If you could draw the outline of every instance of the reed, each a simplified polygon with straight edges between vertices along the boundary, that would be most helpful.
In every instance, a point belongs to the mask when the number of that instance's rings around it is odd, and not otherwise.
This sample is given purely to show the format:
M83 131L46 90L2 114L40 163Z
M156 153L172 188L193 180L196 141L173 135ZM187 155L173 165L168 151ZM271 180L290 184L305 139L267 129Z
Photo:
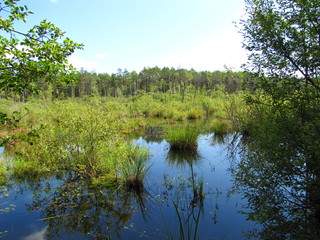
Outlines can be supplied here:
M190 218L185 221L178 206L175 202L172 202L174 206L176 215L178 219L179 227L179 232L178 236L171 231L163 215L162 210L161 212L162 216L162 220L163 220L166 233L166 236L168 240L180 239L181 240L189 240L193 239L194 240L199 239L198 232L199 223L200 221L201 209L198 209L198 211L196 214L194 221L189 221L193 218Z

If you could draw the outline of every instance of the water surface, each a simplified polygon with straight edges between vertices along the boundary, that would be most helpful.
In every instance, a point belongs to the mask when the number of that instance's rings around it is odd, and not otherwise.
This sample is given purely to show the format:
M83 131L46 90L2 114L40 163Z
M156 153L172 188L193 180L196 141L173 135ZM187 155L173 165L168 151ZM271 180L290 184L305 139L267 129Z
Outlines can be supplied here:
M147 163L150 167L144 183L145 191L137 192L115 188L111 189L93 188L84 181L79 180L78 176L68 174L59 178L44 180L40 182L11 182L8 187L0 189L0 238L5 239L19 239L23 240L42 239L165 239L170 235L177 239L181 234L180 230L194 234L201 239L246 239L242 233L258 226L251 222L246 220L244 215L238 213L246 203L246 199L234 190L232 179L229 169L231 163L227 156L228 136L224 142L211 134L199 135L197 152L190 153L186 152L182 153L170 152L170 146L165 140L140 137L134 140L134 144L147 147L151 154Z

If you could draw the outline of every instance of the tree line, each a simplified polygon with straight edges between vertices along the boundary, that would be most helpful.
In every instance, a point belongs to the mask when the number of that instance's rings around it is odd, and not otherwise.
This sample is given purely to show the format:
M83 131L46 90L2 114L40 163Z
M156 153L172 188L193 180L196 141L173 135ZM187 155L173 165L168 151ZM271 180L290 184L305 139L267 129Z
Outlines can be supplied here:
M251 87L251 83L253 78L252 74L245 72L235 72L229 69L222 71L201 71L199 72L193 69L189 70L185 69L178 69L166 67L160 68L158 66L145 68L139 72L119 69L116 73L109 74L107 73L101 73L89 72L83 69L79 71L76 81L71 85L66 86L56 85L51 86L44 84L42 87L43 91L52 91L55 97L81 97L94 95L104 97L130 97L142 93L157 92L173 94L180 94L182 101L187 90L195 93L201 91L208 91L221 90L226 93L231 93Z

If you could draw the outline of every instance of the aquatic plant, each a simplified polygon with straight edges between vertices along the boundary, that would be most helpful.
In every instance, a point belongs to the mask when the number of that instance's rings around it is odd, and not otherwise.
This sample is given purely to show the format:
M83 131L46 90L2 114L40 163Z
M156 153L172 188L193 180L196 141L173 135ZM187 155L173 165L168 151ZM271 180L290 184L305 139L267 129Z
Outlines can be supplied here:
M17 157L14 164L12 169L12 173L15 177L27 179L32 179L42 177L49 175L50 175L50 171L51 169L47 166L40 164L36 164L32 161L28 161L27 159L22 159L24 158Z
M176 215L178 219L179 225L179 234L177 237L172 231L167 224L163 215L162 213L162 218L165 228L166 232L166 236L168 240L174 240L178 239L183 240L189 240L193 239L194 240L199 239L198 232L198 228L200 219L201 209L198 210L194 224L194 226L192 221L188 221L191 219L187 219L187 221L184 221L180 210L178 206L175 202L172 202L174 206Z
M202 117L202 110L196 109L192 109L188 111L187 114L187 119L191 119L189 120L196 119L201 119Z
M216 119L214 120L213 120L210 127L212 131L216 134L221 135L227 133L231 131L231 125L230 121L223 119Z
M149 167L146 166L146 161L148 156L148 152L147 149L141 147L129 145L127 145L126 150L126 158L122 163L120 169L120 174L121 180L126 187L130 190L135 190L133 191L139 192L143 191L143 181Z
M6 178L6 171L7 173L5 166L1 161L0 163L0 186L4 184L5 184L7 179Z
M179 181L173 183L172 180L164 179L167 187L167 191L175 191L174 197L171 201L174 208L175 215L177 219L179 226L179 231L177 232L176 228L172 229L172 228L168 226L167 221L162 212L161 207L160 210L165 229L167 239L181 239L185 240L194 239L199 239L198 233L198 229L200 220L200 216L204 209L204 200L205 196L203 179L199 177L198 182L195 178L194 172L191 172L191 176L188 178L181 177L175 178ZM189 189L191 185L192 189ZM191 192L186 190L192 190Z
M166 138L165 136L166 142L167 140L170 145L170 150L196 150L197 148L197 140L199 133L200 135L200 130L196 127L189 125L185 125L187 126L177 126L168 128L166 132Z

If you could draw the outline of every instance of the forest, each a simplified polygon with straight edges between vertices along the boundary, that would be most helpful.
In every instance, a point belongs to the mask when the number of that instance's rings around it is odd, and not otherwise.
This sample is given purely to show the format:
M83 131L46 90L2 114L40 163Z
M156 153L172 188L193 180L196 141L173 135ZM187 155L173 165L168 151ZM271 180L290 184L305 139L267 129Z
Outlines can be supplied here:
M235 72L227 68L223 71L218 71L212 72L204 71L198 72L194 70L181 69L177 69L165 67L161 69L158 67L148 67L138 73L134 71L130 72L126 70L118 69L117 73L107 74L109 73L99 73L91 72L81 69L74 79L74 83L65 86L56 84L48 84L41 80L36 84L42 92L49 92L52 96L52 100L59 98L60 99L89 96L112 97L131 97L143 93L167 93L172 95L179 94L183 103L184 99L185 92L193 92L195 95L200 92L204 92L208 93L216 90L220 90L228 94L241 90L253 89L254 75L247 72ZM12 98L17 101L27 101L28 97L33 96L32 92L25 90L17 95L9 91L2 92L1 98Z

